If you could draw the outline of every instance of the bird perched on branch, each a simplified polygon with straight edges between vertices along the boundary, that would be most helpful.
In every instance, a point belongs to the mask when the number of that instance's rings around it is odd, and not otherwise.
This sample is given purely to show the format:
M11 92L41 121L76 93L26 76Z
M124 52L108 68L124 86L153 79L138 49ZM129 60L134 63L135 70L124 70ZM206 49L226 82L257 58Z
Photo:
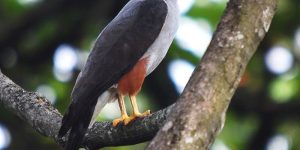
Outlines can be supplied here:
M78 77L72 92L71 97L72 101L62 120L62 125L59 131L58 137L61 138L70 130L65 147L66 150L76 150L80 147L85 134L88 127L94 123L96 117L104 106L109 102L117 100L121 111L121 117L113 121L113 127L121 123L126 125L137 118L144 117L150 114L149 110L140 114L136 100L136 96L140 90L145 77L151 73L159 64L165 56L174 38L178 25L178 15L177 0L130 0L119 13L103 30L98 37L84 67ZM129 96L133 111L132 115L128 116L124 103L124 96Z

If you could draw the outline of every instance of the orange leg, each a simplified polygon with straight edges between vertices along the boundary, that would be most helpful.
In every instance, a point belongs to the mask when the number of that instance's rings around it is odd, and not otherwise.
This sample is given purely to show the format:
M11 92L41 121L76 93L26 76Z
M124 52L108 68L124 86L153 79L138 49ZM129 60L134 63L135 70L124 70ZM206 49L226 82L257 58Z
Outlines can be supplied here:
M120 94L117 95L119 95L118 97L118 101L121 113L121 117L117 119L113 120L113 127L116 127L119 123L124 121L125 120L129 118L127 114L125 105L124 100L124 95Z
M142 118L147 116L150 115L150 110L145 111L144 113L140 113L138 107L136 100L136 96L130 96L130 100L133 110L132 116L131 114L128 119L127 117L124 121L124 125L126 125L135 120L138 118Z

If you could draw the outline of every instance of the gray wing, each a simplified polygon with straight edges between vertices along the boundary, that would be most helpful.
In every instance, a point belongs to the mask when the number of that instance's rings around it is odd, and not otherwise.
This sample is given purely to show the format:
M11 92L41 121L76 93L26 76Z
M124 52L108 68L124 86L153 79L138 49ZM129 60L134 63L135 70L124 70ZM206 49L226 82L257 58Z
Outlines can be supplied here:
M72 100L67 112L64 117L62 122L62 126L59 132L59 137L64 136L71 128L71 132L65 149L75 149L79 147L91 119L98 97L106 90L114 84L118 82L122 76L128 72L132 68L148 49L158 36L164 24L168 10L166 3L162 0L131 0L121 11L113 21L111 21L98 37L94 46L89 56L86 64L77 80L71 96Z

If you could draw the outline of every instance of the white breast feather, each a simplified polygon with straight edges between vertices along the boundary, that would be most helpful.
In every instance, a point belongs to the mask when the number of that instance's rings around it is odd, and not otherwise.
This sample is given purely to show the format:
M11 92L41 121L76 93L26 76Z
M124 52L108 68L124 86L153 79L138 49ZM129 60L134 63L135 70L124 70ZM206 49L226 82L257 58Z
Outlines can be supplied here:
M147 71L147 75L149 75L160 63L166 55L169 48L175 36L178 26L178 20L179 12L177 2L177 0L163 0L167 3L168 7L168 14L166 18L165 22L162 28L161 32L158 37L155 41L149 48L142 58L148 57Z

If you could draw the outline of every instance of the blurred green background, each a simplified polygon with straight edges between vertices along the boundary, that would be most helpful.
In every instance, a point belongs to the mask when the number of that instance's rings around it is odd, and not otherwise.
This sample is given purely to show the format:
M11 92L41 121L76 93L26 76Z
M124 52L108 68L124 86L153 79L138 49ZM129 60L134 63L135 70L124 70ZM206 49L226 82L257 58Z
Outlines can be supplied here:
M128 0L92 0L86 1L74 0L0 0L0 67L3 73L25 89L31 91L37 91L42 95L46 96L59 111L64 113L69 103L69 96L76 77L85 62L91 47L95 39L108 22L112 19L125 4ZM298 14L300 7L300 0L287 0L279 2L278 10L271 27L270 31L262 43L249 65L229 108L226 123L223 131L211 149L216 150L296 150L300 149L300 89L300 18ZM146 80L139 98L138 102L143 110L150 109L155 111L166 107L174 102L183 89L196 64L198 64L211 38L228 0L178 0L181 12L180 27L166 59ZM30 150L41 149L45 150L62 149L52 140L40 135L23 121L0 106L0 149L21 150ZM106 106L97 119L101 120L112 120L120 115L117 104L113 103ZM120 149L124 150L135 149L143 149L147 143L122 147L104 148L107 149Z

